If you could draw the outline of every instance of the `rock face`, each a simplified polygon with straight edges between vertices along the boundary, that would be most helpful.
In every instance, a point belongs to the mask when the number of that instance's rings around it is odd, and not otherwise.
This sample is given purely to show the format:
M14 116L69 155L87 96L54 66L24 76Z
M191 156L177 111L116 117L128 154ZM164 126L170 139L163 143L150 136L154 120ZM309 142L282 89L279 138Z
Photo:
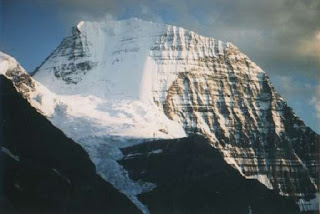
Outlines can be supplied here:
M42 64L36 71L34 75L36 90L29 93L29 102L48 118L52 123L85 149L96 166L98 173L131 199L144 213L149 212L138 200L136 196L152 189L130 179L117 161L124 157L120 149L155 138L167 139L184 137L196 133L201 133L209 139L209 144L220 151L226 161L248 179L256 179L269 188L293 199L299 204L301 210L318 210L318 148L319 136L304 124L274 89L266 73L232 44L205 37L179 27L153 23L132 19L123 21L91 22L80 22L72 32ZM110 168L115 170L110 175Z
M63 50L57 49L53 52L51 54L47 59L50 64L57 65L51 68L54 70L54 74L56 78L60 78L68 84L75 84L82 80L82 79L89 70L91 70L94 65L95 64L89 61L89 50L88 46L89 46L88 42L81 37L80 32L75 26L72 30L72 34L64 39L61 44L64 48ZM37 69L34 71L37 72Z
M11 80L0 74L0 110L1 114L0 127L0 140L1 144L0 157L0 178L1 184L0 199L1 213L10 214L54 214L61 213L72 214L91 213L95 214L110 213L140 213L133 203L110 184L97 175L96 168L82 147L64 135L62 131L53 126L47 119L30 106L24 93L30 90L23 84L33 86L33 82L29 76L22 71L20 67L15 67L14 71L9 69L6 73L12 78L11 74L20 73ZM24 90L17 92L17 87Z
M205 56L189 61L194 67L186 72L184 66L176 67L177 77L166 91L154 91L156 97L160 94L166 94L165 99L156 100L170 119L181 122L188 134L200 132L212 140L212 145L220 150L224 154L226 161L235 166L245 177L265 177L260 180L270 188L278 190L281 194L296 197L303 195L307 198L314 198L318 181L318 148L319 136L309 128L294 114L292 110L275 90L269 80L268 76L247 57L240 52L235 46L228 46L216 56ZM157 55L156 60L160 64L158 72L165 76L167 71L164 64L184 64L188 64L185 58L177 57L172 59L167 57L173 50L187 44L200 44L199 40L190 36L188 40L162 50L161 54ZM163 43L173 40L169 37L157 45L161 47ZM205 49L198 45L197 49ZM187 46L187 50L192 52Z

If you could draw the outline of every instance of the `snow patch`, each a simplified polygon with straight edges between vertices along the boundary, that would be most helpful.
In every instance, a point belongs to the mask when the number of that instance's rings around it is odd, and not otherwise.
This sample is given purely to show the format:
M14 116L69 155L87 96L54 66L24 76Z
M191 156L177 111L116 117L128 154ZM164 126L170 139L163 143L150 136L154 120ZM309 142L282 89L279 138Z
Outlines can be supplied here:
M255 179L259 181L259 182L263 184L269 189L273 189L273 185L272 185L270 180L267 175L259 174L255 175L249 176L244 176L248 179Z
M15 155L12 153L11 152L8 148L2 146L1 149L1 151L13 158L14 160L19 161L20 161L20 157L17 155Z

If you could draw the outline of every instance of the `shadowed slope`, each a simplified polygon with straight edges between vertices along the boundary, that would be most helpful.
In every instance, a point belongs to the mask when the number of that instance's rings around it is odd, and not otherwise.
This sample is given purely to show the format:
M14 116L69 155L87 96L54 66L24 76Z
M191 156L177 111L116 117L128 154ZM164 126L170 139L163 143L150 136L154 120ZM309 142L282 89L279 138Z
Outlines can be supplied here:
M139 199L148 206L151 213L156 214L169 214L173 213L178 214L213 214L247 214L251 212L255 214L290 214L299 213L298 207L293 200L280 196L274 191L268 189L256 180L245 179L238 171L226 163L218 150L210 146L205 138L200 136L194 136L182 139L154 141L123 149L124 157L120 162L129 172L131 178L135 180L140 180L154 183L158 186L151 192L140 195Z

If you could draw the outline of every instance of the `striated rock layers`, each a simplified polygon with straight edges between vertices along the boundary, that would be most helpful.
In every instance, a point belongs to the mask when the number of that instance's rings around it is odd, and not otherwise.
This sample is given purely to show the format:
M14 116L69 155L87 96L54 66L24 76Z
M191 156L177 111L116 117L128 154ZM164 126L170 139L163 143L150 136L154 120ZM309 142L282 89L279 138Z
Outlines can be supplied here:
M318 180L318 148L319 136L304 124L275 90L266 74L245 55L240 52L235 46L229 44L223 49L212 39L203 38L188 32L181 35L177 29L160 38L154 47L151 54L158 65L159 83L163 80L168 72L176 72L176 78L168 88L164 87L153 91L156 103L161 106L168 117L173 120L181 122L188 134L199 132L210 138L214 147L219 148L227 162L234 166L245 176L249 178L256 178L270 188L278 190L281 194L298 198L302 196L309 199L315 197ZM177 50L183 51L194 54L183 56L179 55ZM172 64L179 65L170 71L165 67Z

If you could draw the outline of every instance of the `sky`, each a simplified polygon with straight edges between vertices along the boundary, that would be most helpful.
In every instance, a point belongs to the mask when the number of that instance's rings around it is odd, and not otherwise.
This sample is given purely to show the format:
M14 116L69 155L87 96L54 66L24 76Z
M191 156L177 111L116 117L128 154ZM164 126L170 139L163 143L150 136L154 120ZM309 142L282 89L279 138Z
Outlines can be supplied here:
M319 27L319 0L313 0L186 0L0 0L0 50L16 58L27 71L31 72L59 45L63 38L71 32L71 27L81 20L100 21L106 18L120 20L135 17L156 22L177 25L204 35L231 42L247 55L268 74L276 89L304 122L319 134L319 42L320 38Z

